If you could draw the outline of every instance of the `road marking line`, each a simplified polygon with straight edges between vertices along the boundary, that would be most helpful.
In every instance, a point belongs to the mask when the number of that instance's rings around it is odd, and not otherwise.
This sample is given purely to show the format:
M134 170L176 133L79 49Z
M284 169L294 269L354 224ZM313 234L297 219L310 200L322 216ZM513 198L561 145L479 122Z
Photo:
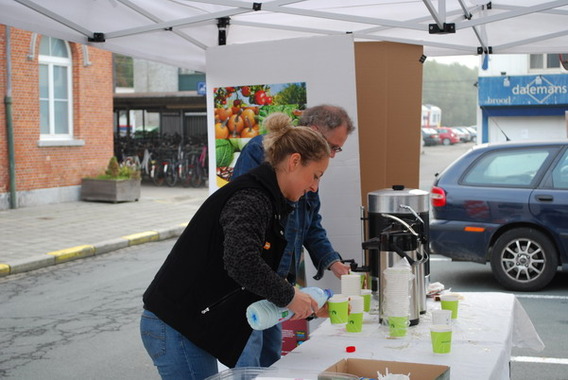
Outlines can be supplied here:
M515 294L517 298L536 299L541 299L560 300L568 300L568 296L547 295L535 295L519 294Z
M0 276L10 275L10 265L6 264L0 263Z
M136 245L153 241L157 241L159 239L159 235L158 232L154 231L147 231L145 232L137 233L129 235L123 236L121 237L123 238L129 241L129 246Z
M89 256L93 256L95 252L94 246L90 245L80 245L82 246L77 246L65 249L49 252L47 254L55 257L55 263L61 263L80 258L88 257Z
M536 363L549 364L555 364L568 365L568 359L562 358L557 358L537 357L517 356L513 356L512 358L511 356L511 361L516 362Z

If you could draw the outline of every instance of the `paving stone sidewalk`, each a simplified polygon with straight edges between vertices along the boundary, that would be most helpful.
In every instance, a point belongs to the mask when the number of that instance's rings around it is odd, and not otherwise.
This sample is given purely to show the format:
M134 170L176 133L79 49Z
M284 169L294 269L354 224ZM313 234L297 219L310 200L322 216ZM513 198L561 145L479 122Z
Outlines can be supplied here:
M169 188L143 184L139 201L113 204L100 202L69 202L40 206L6 210L0 210L0 276L19 273L83 257L105 253L131 245L157 240L161 240L178 236L196 211L208 195L208 188Z

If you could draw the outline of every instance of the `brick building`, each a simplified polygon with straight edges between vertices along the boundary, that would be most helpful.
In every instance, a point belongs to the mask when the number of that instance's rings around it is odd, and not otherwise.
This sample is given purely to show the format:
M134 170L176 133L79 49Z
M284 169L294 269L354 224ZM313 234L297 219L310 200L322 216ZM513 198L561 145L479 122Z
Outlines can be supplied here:
M0 25L0 91L4 100L0 106L0 209L31 206L79 199L81 178L98 174L103 171L113 153L113 84L112 53L84 45L71 43L25 31ZM13 134L13 150L9 148L8 137L10 129ZM10 184L12 171L15 178L15 189ZM8 101L11 87L11 113ZM10 169L11 160L15 170ZM11 204L15 197L16 205Z

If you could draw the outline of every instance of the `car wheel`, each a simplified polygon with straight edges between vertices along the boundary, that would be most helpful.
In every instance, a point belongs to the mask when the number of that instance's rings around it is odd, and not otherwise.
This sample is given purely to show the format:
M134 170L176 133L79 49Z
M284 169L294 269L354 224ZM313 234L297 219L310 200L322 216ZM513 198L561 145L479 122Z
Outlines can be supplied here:
M448 138L444 138L446 139L443 139L443 145L447 146L451 144L451 142Z
M549 238L537 230L529 228L518 228L507 232L498 238L493 248L491 258L491 266L494 277L505 288L516 291L535 291L543 288L552 280L556 273L558 264L557 252Z

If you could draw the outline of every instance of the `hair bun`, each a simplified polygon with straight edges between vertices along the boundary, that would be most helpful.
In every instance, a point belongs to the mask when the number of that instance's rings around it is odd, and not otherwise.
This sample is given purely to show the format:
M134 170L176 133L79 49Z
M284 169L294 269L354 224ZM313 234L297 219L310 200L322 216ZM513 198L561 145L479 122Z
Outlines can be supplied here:
M265 120L264 123L267 130L272 133L279 135L281 135L285 133L293 127L291 118L287 115L283 113L278 112L270 114Z

